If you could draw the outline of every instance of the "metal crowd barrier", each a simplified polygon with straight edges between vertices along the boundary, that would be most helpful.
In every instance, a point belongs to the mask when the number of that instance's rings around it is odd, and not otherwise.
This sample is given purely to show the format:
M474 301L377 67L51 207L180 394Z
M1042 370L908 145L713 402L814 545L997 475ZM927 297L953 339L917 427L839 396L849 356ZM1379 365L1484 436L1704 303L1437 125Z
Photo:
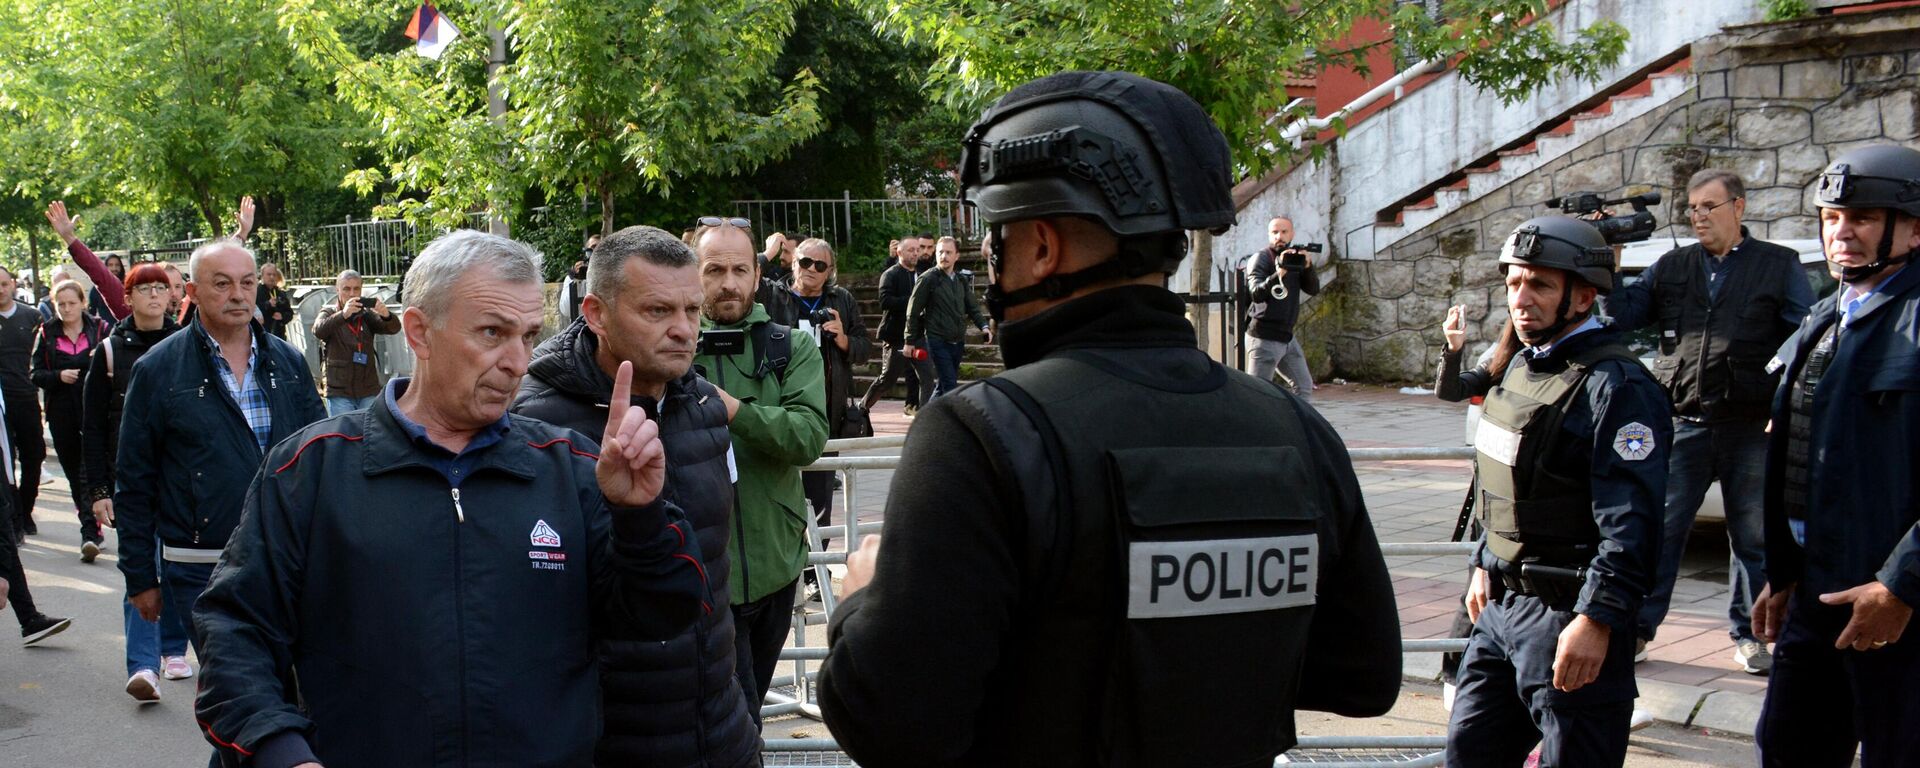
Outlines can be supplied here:
M828 658L823 635L815 645L809 628L825 625L838 606L828 566L844 565L850 552L859 549L861 535L880 532L883 523L857 521L860 471L890 469L899 466L899 455L880 456L824 456L804 469L815 471L835 471L842 474L841 518L853 524L820 526L811 514L807 515L808 563L820 585L820 611L810 611L806 602L797 600L792 621L794 645L781 651L780 660L793 663L794 673L776 677L762 709L762 720L791 715L822 719L812 691L819 671L808 667ZM1345 768L1441 766L1444 736L1306 736L1275 764L1338 764ZM1471 459L1472 447L1349 448L1353 462L1425 461ZM1471 542L1382 543L1384 557L1439 557L1470 554L1476 546ZM780 765L773 756L783 753L839 753L838 744L830 737L763 740L763 753L770 755L768 765ZM828 440L826 452L896 449L904 447L905 435ZM1402 640L1403 653L1444 653L1464 651L1466 638ZM827 549L829 539L838 542L840 549ZM1365 753L1343 757L1342 753Z

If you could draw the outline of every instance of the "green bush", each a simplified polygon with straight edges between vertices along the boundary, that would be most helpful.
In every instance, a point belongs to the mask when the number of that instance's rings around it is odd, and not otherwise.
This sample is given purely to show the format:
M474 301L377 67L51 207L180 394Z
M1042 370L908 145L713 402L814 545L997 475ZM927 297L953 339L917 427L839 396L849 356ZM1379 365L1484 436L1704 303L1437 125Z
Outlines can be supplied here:
M1765 16L1766 21L1783 21L1811 16L1813 11L1810 5L1804 0L1764 0Z

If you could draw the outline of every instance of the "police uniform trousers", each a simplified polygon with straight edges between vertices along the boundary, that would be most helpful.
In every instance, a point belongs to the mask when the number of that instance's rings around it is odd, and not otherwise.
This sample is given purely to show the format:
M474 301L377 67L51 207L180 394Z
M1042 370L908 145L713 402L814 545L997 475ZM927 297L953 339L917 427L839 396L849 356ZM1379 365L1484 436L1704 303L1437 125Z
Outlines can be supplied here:
M1570 693L1553 689L1553 666L1559 635L1577 615L1570 610L1553 610L1538 597L1505 591L1496 574L1491 574L1493 595L1474 628L1456 674L1457 691L1448 733L1445 764L1451 768L1520 768L1536 744L1541 745L1540 768L1616 767L1624 764L1633 702L1636 695L1632 659L1635 633L1615 628L1597 680Z
M1830 606L1819 602L1817 592L1803 587L1794 591L1782 632L1774 649L1775 663L1756 733L1756 743L1763 767L1799 768L1850 767L1858 745L1863 768L1920 766L1920 618L1910 619L1899 641L1878 649L1862 651L1836 649L1833 645L1851 617L1851 605Z

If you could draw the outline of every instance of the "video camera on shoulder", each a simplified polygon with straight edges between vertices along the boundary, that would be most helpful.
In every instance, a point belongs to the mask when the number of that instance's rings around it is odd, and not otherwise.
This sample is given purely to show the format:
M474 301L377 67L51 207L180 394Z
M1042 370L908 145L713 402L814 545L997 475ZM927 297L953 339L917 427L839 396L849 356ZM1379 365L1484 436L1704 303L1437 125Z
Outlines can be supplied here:
M1549 199L1544 203L1547 207L1557 209L1567 215L1582 218L1598 230L1609 245L1620 245L1647 240L1652 235L1656 227L1655 217L1648 207L1661 203L1662 195L1659 191L1651 191L1619 199L1604 199L1599 193L1581 192ZM1585 218L1603 211L1605 207L1630 203L1634 212L1623 215L1604 215L1598 218Z
M1282 249L1282 257L1278 267L1293 270L1303 270L1309 267L1308 258L1304 254L1323 254L1324 245L1320 243L1293 243Z
M710 356L728 356L742 354L746 351L746 331L742 329L709 329L701 332L696 342L696 354Z

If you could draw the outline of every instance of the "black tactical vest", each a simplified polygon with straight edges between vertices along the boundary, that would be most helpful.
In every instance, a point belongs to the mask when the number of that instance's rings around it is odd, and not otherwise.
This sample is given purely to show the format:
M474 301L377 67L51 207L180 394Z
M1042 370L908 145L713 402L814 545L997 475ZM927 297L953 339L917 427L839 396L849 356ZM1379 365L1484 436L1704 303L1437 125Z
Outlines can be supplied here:
M1601 537L1593 518L1590 463L1582 461L1565 467L1551 466L1547 458L1558 453L1568 436L1561 428L1565 415L1596 363L1609 359L1634 361L1629 349L1613 342L1580 349L1570 354L1558 371L1537 371L1517 357L1501 381L1486 397L1475 438L1478 481L1478 513L1490 552L1508 563L1533 562L1563 567L1578 567L1591 561Z
M1810 350L1788 394L1789 411L1786 461L1783 486L1783 501L1788 518L1805 520L1810 505L1811 437L1813 431L1811 421L1813 403L1818 385L1833 355L1838 342L1840 323L1836 321L1829 326Z
M1728 265L1716 295L1708 291L1707 264L1712 257L1698 246L1686 247L1662 259L1660 281L1655 287L1658 314L1659 356L1652 371L1670 395L1677 416L1765 419L1777 380L1765 370L1766 364L1786 335L1779 318L1787 300L1784 286L1792 279L1800 279L1795 258L1781 255L1769 244L1748 240L1742 253L1727 256L1740 262Z
M1102 349L1065 351L955 392L995 427L996 459L1020 480L1026 517L1011 524L1024 530L1026 596L1018 618L1022 631L1007 652L1011 679L1031 694L1000 703L994 726L1020 751L1008 764L1063 766L1083 765L1091 744L1101 766L1263 766L1294 744L1293 707L1324 559L1330 557L1321 521L1334 519L1328 466L1302 427L1300 407L1274 387L1206 360L1204 374L1172 390L1139 375L1167 349Z

